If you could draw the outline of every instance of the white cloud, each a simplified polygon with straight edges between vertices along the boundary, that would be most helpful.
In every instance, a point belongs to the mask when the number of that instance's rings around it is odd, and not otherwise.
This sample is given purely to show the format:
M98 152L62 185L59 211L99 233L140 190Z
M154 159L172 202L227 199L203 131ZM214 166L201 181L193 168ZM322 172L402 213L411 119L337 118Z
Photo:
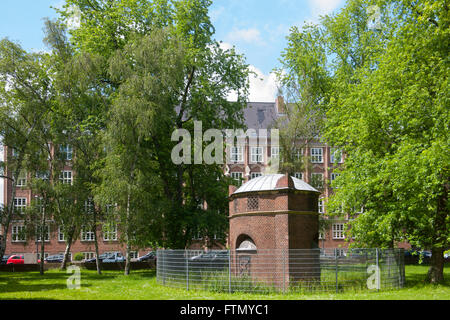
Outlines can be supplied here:
M225 38L227 42L237 43L241 42L254 44L259 45L265 45L266 43L262 38L259 30L255 28L242 29L238 29L234 28Z
M321 15L325 15L330 13L336 9L340 4L343 0L308 0L313 16L317 17L317 16Z
M260 70L251 64L249 67L250 71L254 72L256 74L251 74L249 80L250 84L249 95L249 102L274 102L278 89L276 78L276 75L273 73L265 74ZM228 100L232 101L236 101L236 93L232 93L228 96Z
M227 50L231 50L233 47L233 45L229 43L225 42L220 42L220 44L219 45L221 49L226 51Z

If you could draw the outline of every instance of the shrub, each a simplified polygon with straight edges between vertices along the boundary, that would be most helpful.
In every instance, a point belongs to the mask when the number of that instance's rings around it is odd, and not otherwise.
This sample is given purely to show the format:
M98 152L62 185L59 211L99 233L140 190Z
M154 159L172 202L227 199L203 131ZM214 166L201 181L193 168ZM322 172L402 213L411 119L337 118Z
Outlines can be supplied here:
M80 252L78 254L77 252L74 256L74 261L82 261L84 259L84 255Z

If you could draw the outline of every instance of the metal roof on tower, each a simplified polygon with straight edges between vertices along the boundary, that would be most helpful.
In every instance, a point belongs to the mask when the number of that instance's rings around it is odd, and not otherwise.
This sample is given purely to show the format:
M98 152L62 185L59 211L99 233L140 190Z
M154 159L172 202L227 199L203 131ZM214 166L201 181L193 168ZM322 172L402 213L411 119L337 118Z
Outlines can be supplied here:
M278 181L286 175L280 174L268 174L270 175L265 175L252 179L244 184L233 193L234 194L249 192L268 191L272 190L276 190L287 189L286 187L277 187ZM294 184L294 189L296 190L320 192L302 180L298 179L294 177L290 177Z

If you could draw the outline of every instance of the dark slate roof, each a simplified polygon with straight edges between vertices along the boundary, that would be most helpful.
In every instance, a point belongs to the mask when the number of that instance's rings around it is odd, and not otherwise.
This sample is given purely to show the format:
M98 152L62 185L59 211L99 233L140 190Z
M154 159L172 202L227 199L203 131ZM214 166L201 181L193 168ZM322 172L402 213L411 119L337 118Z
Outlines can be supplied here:
M274 122L279 116L276 110L275 103L265 102L249 102L247 107L244 111L244 115L245 125L249 128L257 130L260 129L269 129L273 126Z

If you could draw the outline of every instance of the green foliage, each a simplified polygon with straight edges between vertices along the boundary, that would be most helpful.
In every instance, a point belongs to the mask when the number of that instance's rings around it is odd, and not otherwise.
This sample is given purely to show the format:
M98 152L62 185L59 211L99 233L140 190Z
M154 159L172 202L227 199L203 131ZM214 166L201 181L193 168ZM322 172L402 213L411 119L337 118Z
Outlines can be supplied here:
M76 253L75 252L73 259L75 261L82 261L84 259L84 255L80 252Z
M212 37L214 32L208 13L211 0L148 1L67 0L60 12L60 23L70 25L74 12L79 13L80 25L69 30L77 60L71 66L94 66L87 70L97 81L82 81L86 85L99 84L98 105L80 114L90 114L82 119L88 127L92 121L102 129L102 146L106 152L95 161L95 184L90 184L96 195L95 200L103 207L112 203L117 204L116 217L120 222L124 242L139 246L158 243L167 246L184 248L199 230L204 235L225 234L227 222L227 182L219 165L175 166L171 159L171 150L176 144L169 139L175 129L186 129L193 135L193 121L203 121L203 130L242 127L242 113L248 93L248 69L243 57L230 50L223 50ZM86 86L76 94L84 100L92 101L92 92L98 92L96 88ZM232 91L237 92L238 100L234 103L227 101L227 94ZM201 209L201 205L206 202L208 207Z
M449 247L450 221L448 198L450 153L449 148L449 86L448 77L450 66L448 58L449 36L449 16L446 1L385 1L351 0L336 15L323 17L319 26L305 28L301 31L293 29L284 59L294 83L293 87L304 97L304 90L315 84L324 84L325 94L316 107L317 112L326 112L324 138L327 143L343 150L347 155L341 176L335 181L338 188L326 207L331 215L347 214L352 218L350 236L355 237L356 246L381 247L393 247L397 241L407 241L414 246L431 249L436 259L430 270L439 270L436 280L442 273L442 253ZM370 24L370 5L376 5L380 14L379 26L373 29ZM305 81L303 69L310 70L312 81ZM304 52L312 55L309 60ZM359 214L362 207L364 212Z

